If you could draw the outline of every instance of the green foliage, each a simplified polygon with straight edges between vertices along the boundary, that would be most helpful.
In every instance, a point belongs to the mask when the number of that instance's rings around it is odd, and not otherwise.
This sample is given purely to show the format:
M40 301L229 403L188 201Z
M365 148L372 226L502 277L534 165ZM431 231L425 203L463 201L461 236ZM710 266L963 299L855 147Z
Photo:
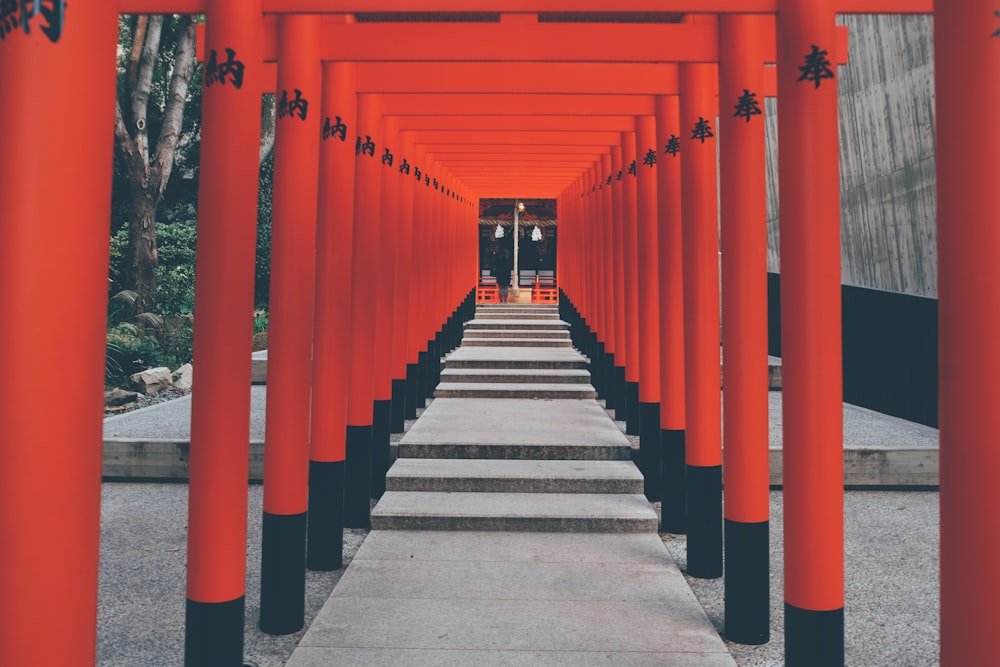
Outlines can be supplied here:
M261 165L259 183L258 215L255 269L255 297L254 301L257 307L267 310L269 301L271 251L273 177L273 151Z
M269 327L269 316L267 311L259 309L254 311L253 328L253 333L255 334L267 331Z
M109 324L106 343L106 382L108 386L127 384L129 376L148 367L164 366L174 369L191 360L193 340L193 315L173 315L165 317L149 312L136 313L137 294L129 290L124 290L111 297L109 304Z

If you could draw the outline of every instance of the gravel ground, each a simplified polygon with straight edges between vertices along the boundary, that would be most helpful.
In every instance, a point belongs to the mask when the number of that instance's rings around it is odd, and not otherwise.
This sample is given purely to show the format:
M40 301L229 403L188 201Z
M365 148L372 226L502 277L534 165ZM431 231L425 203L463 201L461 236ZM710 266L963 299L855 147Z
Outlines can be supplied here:
M939 632L938 493L933 491L849 491L845 493L845 569L846 573L845 654L847 664L859 667L894 666L917 667L939 664ZM97 664L103 667L183 665L187 499L187 484L105 483L103 489ZM252 484L249 488L245 649L245 660L260 667L281 667L287 660L305 631L277 638L258 630L262 486ZM782 493L771 493L771 642L760 647L726 643L740 667L783 665ZM716 628L724 635L723 581L685 577ZM306 624L312 621L344 571L326 573L307 572ZM683 572L686 566L686 537L663 534L664 544ZM345 535L345 567L363 542L366 531L348 530Z

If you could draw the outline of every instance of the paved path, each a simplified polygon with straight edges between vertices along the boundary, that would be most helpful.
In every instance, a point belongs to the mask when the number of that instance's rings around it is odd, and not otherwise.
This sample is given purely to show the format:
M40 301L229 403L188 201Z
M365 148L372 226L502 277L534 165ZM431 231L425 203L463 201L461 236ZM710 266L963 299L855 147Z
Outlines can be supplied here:
M290 659L288 667L306 667L333 664L396 665L735 665L734 661L657 535L657 516L644 496L629 442L595 399L587 376L578 373L585 360L568 345L568 334L553 308L524 306L517 308L483 308L467 328L463 347L449 357L435 400L399 442L397 459L387 477L387 491L372 512L372 531Z

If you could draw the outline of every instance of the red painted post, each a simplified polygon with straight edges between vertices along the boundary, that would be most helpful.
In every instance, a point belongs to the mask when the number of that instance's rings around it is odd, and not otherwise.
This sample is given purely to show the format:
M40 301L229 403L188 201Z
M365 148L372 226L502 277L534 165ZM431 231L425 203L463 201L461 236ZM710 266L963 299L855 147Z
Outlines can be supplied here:
M639 435L640 424L639 403L639 368L641 351L639 347L638 320L638 241L637 232L636 145L634 132L622 132L622 153L623 173L622 186L623 216L622 220L623 236L624 306L624 334L626 338L627 360L625 369L626 379L626 398L627 402L626 433L630 435Z
M412 224L412 254L410 280L414 290L409 301L407 309L408 327L406 337L406 382L404 398L404 411L405 419L417 419L416 411L425 407L420 390L420 352L424 343L423 314L427 307L420 297L426 282L426 247L427 231L425 227L426 215L424 210L425 202L422 185L422 173L425 155L422 151L418 150L412 164L413 209Z
M658 220L656 171L657 165L657 149L656 120L654 116L636 116L636 142L637 166L636 171L638 239L637 253L638 267L638 318L637 322L639 350L640 467L643 473L645 496L652 501L660 501L660 470L661 464L660 435L660 362Z
M702 578L722 577L722 505L719 302L716 144L714 122L716 107L717 66L713 64L681 64L680 69L680 112L682 156L682 214L684 269L683 281L686 402L686 435L688 538L688 574Z
M1000 579L995 564L1000 556L1000 541L991 523L979 519L996 507L996 472L1000 464L995 435L1000 429L1000 416L995 405L1000 389L1000 351L997 347L1000 319L996 287L1000 282L1000 264L996 257L1000 242L995 210L996 183L1000 182L1000 135L991 115L983 122L975 122L977 112L998 108L1000 66L997 7L982 0L957 3L937 2L934 9L935 95L938 127L937 156L939 299L941 574L941 665L987 664L993 659Z
M378 260L369 270L376 275L374 341L375 349L373 370L374 375L372 486L372 498L380 498L384 492L390 456L392 381L392 341L396 331L393 323L396 274L396 249L399 208L399 188L402 182L395 167L399 143L396 121L382 118L378 132L381 139L375 156L380 166L381 175L380 214L377 220L372 220L372 233L377 227L378 247Z
M265 435L260 630L278 636L298 631L304 624L306 518L308 506L310 403L300 398L311 389L316 237L317 185L319 150L321 79L319 17L314 15L287 15L279 17L279 47L272 226L267 412Z
M370 524L370 510L373 431L375 301L378 259L381 163L377 156L380 139L381 119L373 95L358 95L358 121L356 137L356 166L352 279L350 385L348 400L345 519L345 526L355 528L368 528Z
M760 38L766 17L750 15L724 15L720 17L719 109L720 141L723 339L724 453L725 634L729 640L749 644L766 644L770 637L768 387L761 379L767 377L767 254L764 99L763 92L763 45Z
M396 158L398 162L396 166L400 183L400 200L395 260L396 268L395 274L394 325L395 333L392 343L392 385L391 430L394 434L404 432L406 410L405 399L406 375L407 371L406 348L410 325L409 310L410 301L418 298L418 293L412 282L414 202L414 179L412 175L414 153L410 142L403 142L403 152Z
M326 62L322 68L322 122L319 170L314 356L307 535L307 568L327 572L343 566L343 545L347 411L349 382L351 320L344 315L350 313L351 301L355 170L354 144L357 103L354 63Z
M0 282L6 324L0 331L5 358L4 379L10 388L0 404L0 557L0 665L66 665L95 663L102 456L102 406L115 88L114 57L117 34L116 11L105 2L66 14L62 24L40 15L28 19L27 29L16 24L0 42L0 117L4 119L5 138L0 157ZM50 404L37 398L51 393L49 372L57 367L67 385L62 387L73 400L61 402L55 419ZM58 296L58 306L39 295Z
M592 360L592 372L597 371L600 383L599 389L605 401L605 409L615 409L616 405L614 374L615 329L614 324L615 303L613 293L614 282L613 201L614 177L610 152L601 156L601 168L600 172L602 179L601 218L597 237L600 247L599 261L601 266L598 288L598 296L603 306L603 313L601 325L603 340L596 366Z
M778 125L782 291L784 533L785 571L785 655L787 665L843 665L844 636L842 389L839 172L837 88L835 74L835 7L832 0L779 0L777 24L778 95L780 100Z
M628 357L628 343L625 333L625 319L624 218L624 169L621 144L611 146L611 160L613 180L612 197L613 257L613 291L615 343L614 371L615 417L616 421L626 421L628 406L626 386L626 368Z
M194 332L193 363L199 369L192 397L185 664L189 666L242 665L245 593L247 502L251 363L252 340L249 334L252 319L262 74L260 53L261 9L259 0L248 2L213 0L207 6L206 52L220 64L217 69L206 66L203 106L199 204L199 233L196 266L195 306L198 322Z
M657 201L659 224L658 242L660 267L659 280L661 410L660 414L661 466L661 532L685 533L687 524L685 437L685 408L683 281L681 160L680 141L679 101L677 96L658 96L655 101L657 137L657 149L661 150L657 165Z

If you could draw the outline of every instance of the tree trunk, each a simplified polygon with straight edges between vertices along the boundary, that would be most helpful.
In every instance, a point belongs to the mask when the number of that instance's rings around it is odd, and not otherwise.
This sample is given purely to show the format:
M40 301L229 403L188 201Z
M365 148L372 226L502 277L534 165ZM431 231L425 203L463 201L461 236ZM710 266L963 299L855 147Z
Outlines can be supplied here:
M126 283L138 293L137 312L145 312L155 302L156 286L156 270L158 263L156 240L156 213L159 201L143 188L132 188L130 195L129 236L128 259Z

